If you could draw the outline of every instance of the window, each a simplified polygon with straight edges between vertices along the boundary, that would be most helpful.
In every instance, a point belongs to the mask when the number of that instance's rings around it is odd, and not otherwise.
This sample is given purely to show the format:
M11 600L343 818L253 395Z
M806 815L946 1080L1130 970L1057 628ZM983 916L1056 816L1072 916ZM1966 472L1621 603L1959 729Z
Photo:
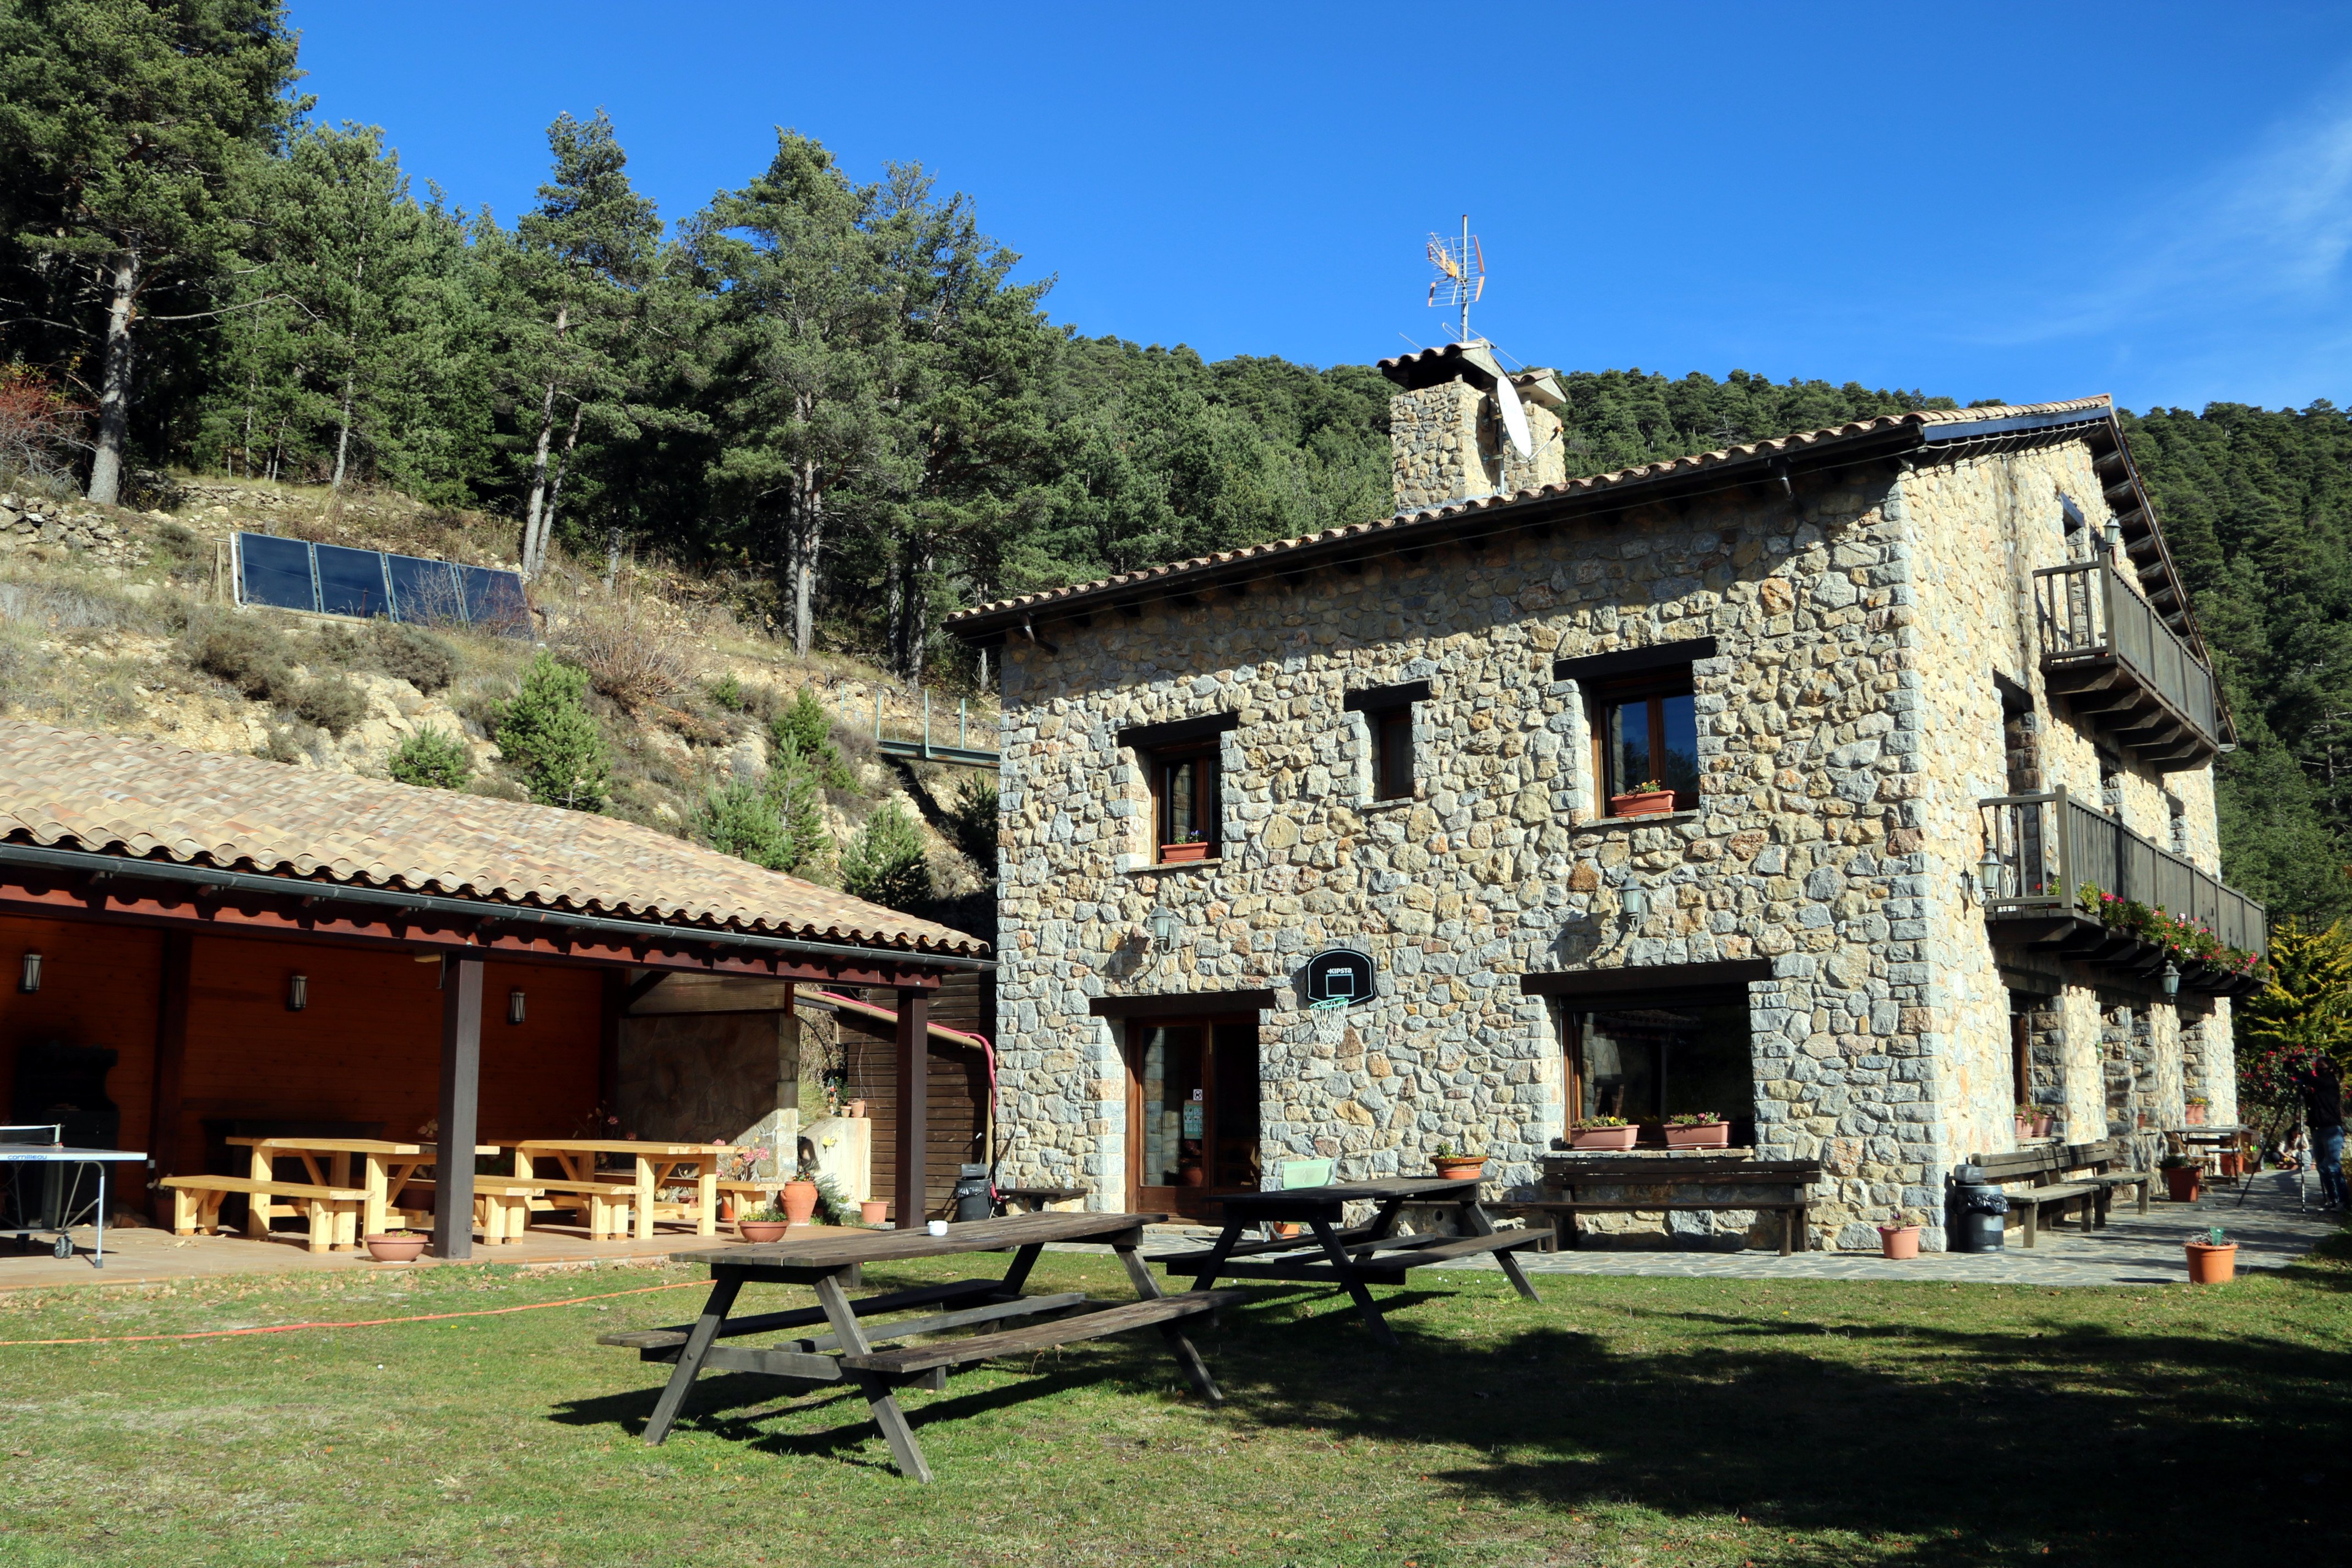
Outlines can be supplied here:
M1594 734L1604 797L1615 797L1662 788L1673 791L1675 810L1695 809L1698 792L1697 732L1692 679L1685 670L1597 685L1594 691Z
M1412 799L1416 773L1412 704L1430 699L1430 682L1422 681L1349 692L1342 702L1346 710L1362 712L1370 743L1370 799L1378 801Z
M1567 1017L1569 1115L1571 1122L1608 1116L1654 1127L1675 1114L1708 1113L1734 1122L1733 1143L1753 1144L1754 1089L1748 1010L1746 1005L1646 1006L1632 997L1611 1011L1570 1012Z
M1220 761L1223 734L1239 726L1239 715L1230 712L1120 730L1117 743L1134 752L1150 798L1150 862L1155 863L1198 860L1220 855Z

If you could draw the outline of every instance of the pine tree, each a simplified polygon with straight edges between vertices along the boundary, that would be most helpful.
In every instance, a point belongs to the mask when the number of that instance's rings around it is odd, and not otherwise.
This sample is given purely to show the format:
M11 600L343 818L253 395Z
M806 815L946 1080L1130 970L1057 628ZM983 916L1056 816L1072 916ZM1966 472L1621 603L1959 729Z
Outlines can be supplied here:
M821 813L824 783L822 768L813 754L803 751L793 734L779 735L772 748L763 794L769 806L782 826L783 850L775 868L788 871L812 881L828 879L834 846Z
M2271 977L2259 992L2237 1004L2234 1031L2241 1048L2252 1052L2286 1051L2301 1057L2322 1053L2352 1068L2352 933L2340 920L2323 928L2310 929L2291 915L2272 926L2266 959Z
M933 889L924 846L917 823L895 799L882 803L854 837L842 857L843 887L854 896L896 910L911 910L930 900Z
M589 811L601 811L609 784L610 769L607 745L585 701L588 680L585 672L560 663L543 648L524 669L517 696L506 705L496 737L504 757L516 768L532 798L541 804Z
M712 847L775 871L789 869L789 853L783 823L761 785L748 776L739 775L709 794L693 826L695 833Z
M822 787L855 791L856 784L831 735L832 720L812 690L804 687L770 721L770 742L780 752L789 748Z
M217 317L226 302L205 293L226 270L243 238L261 164L305 103L291 99L297 42L272 0L20 0L0 10L0 164L16 244L52 265L29 270L60 284L44 316L72 321L99 350L98 426L88 497L107 505L118 500L142 342L155 330ZM157 310L174 289L197 291Z

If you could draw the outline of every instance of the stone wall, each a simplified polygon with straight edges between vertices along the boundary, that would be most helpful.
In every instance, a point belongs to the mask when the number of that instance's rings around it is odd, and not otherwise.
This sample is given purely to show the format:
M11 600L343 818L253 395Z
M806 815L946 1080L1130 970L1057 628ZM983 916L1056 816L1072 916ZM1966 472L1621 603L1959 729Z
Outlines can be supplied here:
M2009 998L1966 879L1982 847L1975 801L2007 790L1999 673L2032 680L2037 662L2011 566L2037 563L2057 489L2096 502L2088 451L2078 445L1958 459L1906 476L1868 468L1787 497L1741 491L1512 538L1500 547L1386 556L1184 606L1163 600L1005 649L1001 883L1001 1061L1010 1179L1088 1186L1102 1207L1124 1201L1124 1068L1117 1026L1088 1015L1093 996L1272 989L1261 1032L1265 1160L1331 1155L1343 1179L1421 1169L1440 1142L1484 1147L1498 1187L1528 1192L1563 1116L1561 1045L1551 1009L1518 988L1528 972L1769 958L1773 975L1749 989L1759 1155L1824 1158L1815 1243L1875 1247L1873 1222L1903 1206L1941 1215L1943 1172L1964 1152L2011 1146ZM1596 814L1583 691L1549 675L1553 659L1714 637L1719 652L1695 668L1702 785L1696 811L1622 822ZM1144 777L1119 729L1222 711L1239 719L1223 739L1221 858L1190 866L1154 865ZM1341 709L1349 689L1426 679L1413 723L1419 773L1411 800L1370 801L1365 728ZM2043 1050L2072 1129L2106 1121L2094 1000L2070 975ZM1336 1042L1316 1040L1291 985L1307 955L1341 941L1374 955L1378 991ZM1475 394L1456 384L1399 396L1427 417L1402 425L1473 435ZM2045 766L2070 784L2093 763L2087 744L2042 707ZM2210 795L2175 773L2170 787L2210 817ZM1177 917L1173 942L1150 937L1155 909Z
M1391 428L1395 498L1401 512L1434 507L1449 501L1537 488L1566 479L1564 436L1560 421L1551 410L1530 399L1522 401L1534 451L1523 458L1507 443L1491 395L1465 380L1397 394L1391 400Z

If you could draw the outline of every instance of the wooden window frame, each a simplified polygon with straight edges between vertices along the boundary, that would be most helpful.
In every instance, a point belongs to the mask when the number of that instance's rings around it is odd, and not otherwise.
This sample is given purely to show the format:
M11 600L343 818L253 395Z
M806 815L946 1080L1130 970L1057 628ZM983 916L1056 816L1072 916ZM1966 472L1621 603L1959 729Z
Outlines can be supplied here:
M1608 816L1608 803L1612 796L1628 792L1632 784L1644 781L1622 781L1615 778L1615 762L1609 741L1609 710L1646 701L1650 754L1655 759L1661 754L1664 731L1663 700L1668 697L1696 696L1692 666L1685 664L1592 684L1589 694L1587 711L1600 815ZM1696 809L1696 790L1675 790L1674 805L1677 812Z
M1165 852L1169 845L1181 841L1171 837L1172 825L1169 816L1173 804L1168 786L1170 770L1187 763L1202 763L1198 788L1202 798L1197 807L1204 835L1205 858L1216 858L1222 855L1221 814L1222 805L1221 744L1217 736L1206 741L1156 749L1144 752L1151 802L1152 862L1169 864Z

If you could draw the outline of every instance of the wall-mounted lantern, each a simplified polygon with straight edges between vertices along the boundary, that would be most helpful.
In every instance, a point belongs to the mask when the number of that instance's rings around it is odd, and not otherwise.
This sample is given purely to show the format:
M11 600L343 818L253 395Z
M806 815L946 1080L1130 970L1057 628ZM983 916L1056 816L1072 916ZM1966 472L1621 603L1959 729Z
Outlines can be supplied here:
M2171 960L2168 959L2160 976L2163 994L2168 999L2177 997L2181 979L2181 973Z
M1978 891L1980 899L1989 902L2001 896L2004 876L2004 864L1996 847L1989 843L1977 868Z
M43 956L39 952L26 952L23 956L19 984L20 992L29 994L39 991L42 978Z
M1179 931L1179 922L1175 914L1164 907L1155 907L1150 917L1152 936L1155 942L1163 946L1173 944Z
M306 1010L308 998L307 986L307 974L296 973L289 975L286 1004L287 1009L292 1013Z
M1629 885L1620 892L1621 910L1627 918L1638 920L1643 914L1645 896L1643 889L1638 886Z
M526 1021L526 994L521 988L509 989L507 1016L509 1026L520 1026Z
M2112 557L2120 559L2124 546L2123 531L2120 522L2111 517L2103 528L2103 535L2106 547Z

